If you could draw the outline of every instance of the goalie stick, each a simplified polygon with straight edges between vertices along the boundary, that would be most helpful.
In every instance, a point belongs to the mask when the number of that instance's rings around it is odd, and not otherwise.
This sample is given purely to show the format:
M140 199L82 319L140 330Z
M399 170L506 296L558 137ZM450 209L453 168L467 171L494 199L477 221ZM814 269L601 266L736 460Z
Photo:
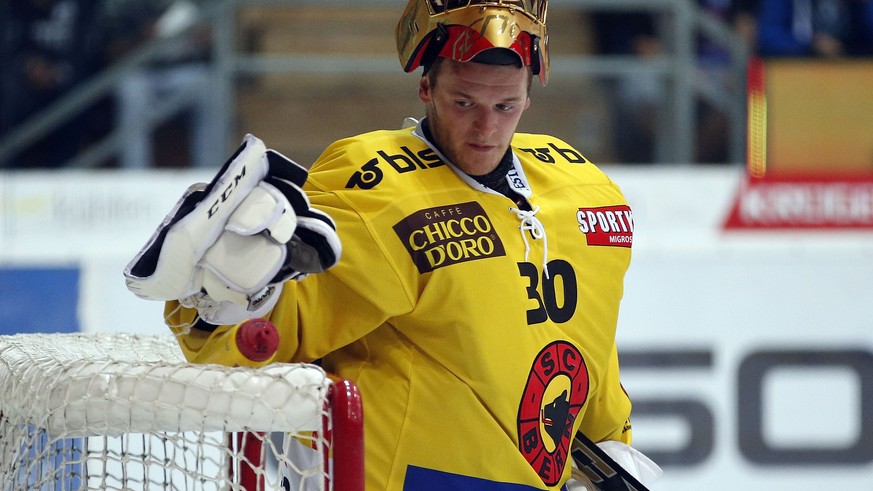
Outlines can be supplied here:
M649 491L649 490L593 442L580 431L577 431L572 444L571 455L578 469L573 469L574 473L581 472L597 487L597 491Z

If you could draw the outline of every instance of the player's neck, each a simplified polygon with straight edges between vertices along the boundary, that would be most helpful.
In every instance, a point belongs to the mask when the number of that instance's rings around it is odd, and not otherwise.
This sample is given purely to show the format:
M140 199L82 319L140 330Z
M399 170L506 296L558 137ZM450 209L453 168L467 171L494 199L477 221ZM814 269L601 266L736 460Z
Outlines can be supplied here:
M476 175L466 174L481 184L513 200L517 205L523 209L529 210L530 206L525 198L513 190L510 186L506 178L507 174L513 167L513 155L510 146L507 150L495 169L483 175ZM430 128L428 119L424 118L421 122L421 126L425 137L442 153L442 150L434 138Z

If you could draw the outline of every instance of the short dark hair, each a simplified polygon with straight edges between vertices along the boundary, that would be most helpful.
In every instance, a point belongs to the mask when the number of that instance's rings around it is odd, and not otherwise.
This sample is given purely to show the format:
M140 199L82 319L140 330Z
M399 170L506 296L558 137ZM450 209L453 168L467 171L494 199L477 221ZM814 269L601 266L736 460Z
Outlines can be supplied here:
M502 65L513 65L519 68L523 66L521 57L515 52L509 49L503 48L491 48L478 52L470 61L487 64Z
M423 76L428 78L431 88L435 87L438 76L446 59L443 57L437 57L423 72ZM531 89L533 76L532 69L528 66L524 66L528 74L527 91L529 95ZM478 56L466 63L476 62L477 63L501 65L510 65L514 63L490 63L486 61L477 60ZM516 66L522 68L520 61ZM512 55L517 59L519 58L513 53Z

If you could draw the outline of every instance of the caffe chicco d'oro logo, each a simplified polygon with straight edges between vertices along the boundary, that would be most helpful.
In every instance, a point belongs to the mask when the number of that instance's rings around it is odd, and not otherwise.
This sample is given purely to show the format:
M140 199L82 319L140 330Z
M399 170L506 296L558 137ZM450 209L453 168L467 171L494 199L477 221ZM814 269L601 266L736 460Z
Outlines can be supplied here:
M552 486L558 483L564 470L573 436L572 432L575 420L587 398L589 387L588 371L581 353L573 344L563 341L556 341L546 346L537 356L533 363L520 405L518 415L519 448L521 452L546 485Z
M443 267L463 262L505 255L505 249L490 220L481 205L475 202L468 202L442 206L420 210L408 216L394 226L394 231L403 243L421 274Z

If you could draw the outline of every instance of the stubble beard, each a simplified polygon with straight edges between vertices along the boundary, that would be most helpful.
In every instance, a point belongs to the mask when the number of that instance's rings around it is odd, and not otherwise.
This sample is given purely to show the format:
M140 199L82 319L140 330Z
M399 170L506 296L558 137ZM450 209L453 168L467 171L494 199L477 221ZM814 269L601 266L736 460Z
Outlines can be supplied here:
M484 172L474 173L470 171L483 167L481 161L473 162L468 162L460 160L460 156L455 151L448 136L443 131L440 117L435 106L431 104L427 106L426 115L430 123L429 126L433 142L449 161L449 162L462 171L470 175L483 175L496 168L506 150L504 148L496 160L486 167Z

